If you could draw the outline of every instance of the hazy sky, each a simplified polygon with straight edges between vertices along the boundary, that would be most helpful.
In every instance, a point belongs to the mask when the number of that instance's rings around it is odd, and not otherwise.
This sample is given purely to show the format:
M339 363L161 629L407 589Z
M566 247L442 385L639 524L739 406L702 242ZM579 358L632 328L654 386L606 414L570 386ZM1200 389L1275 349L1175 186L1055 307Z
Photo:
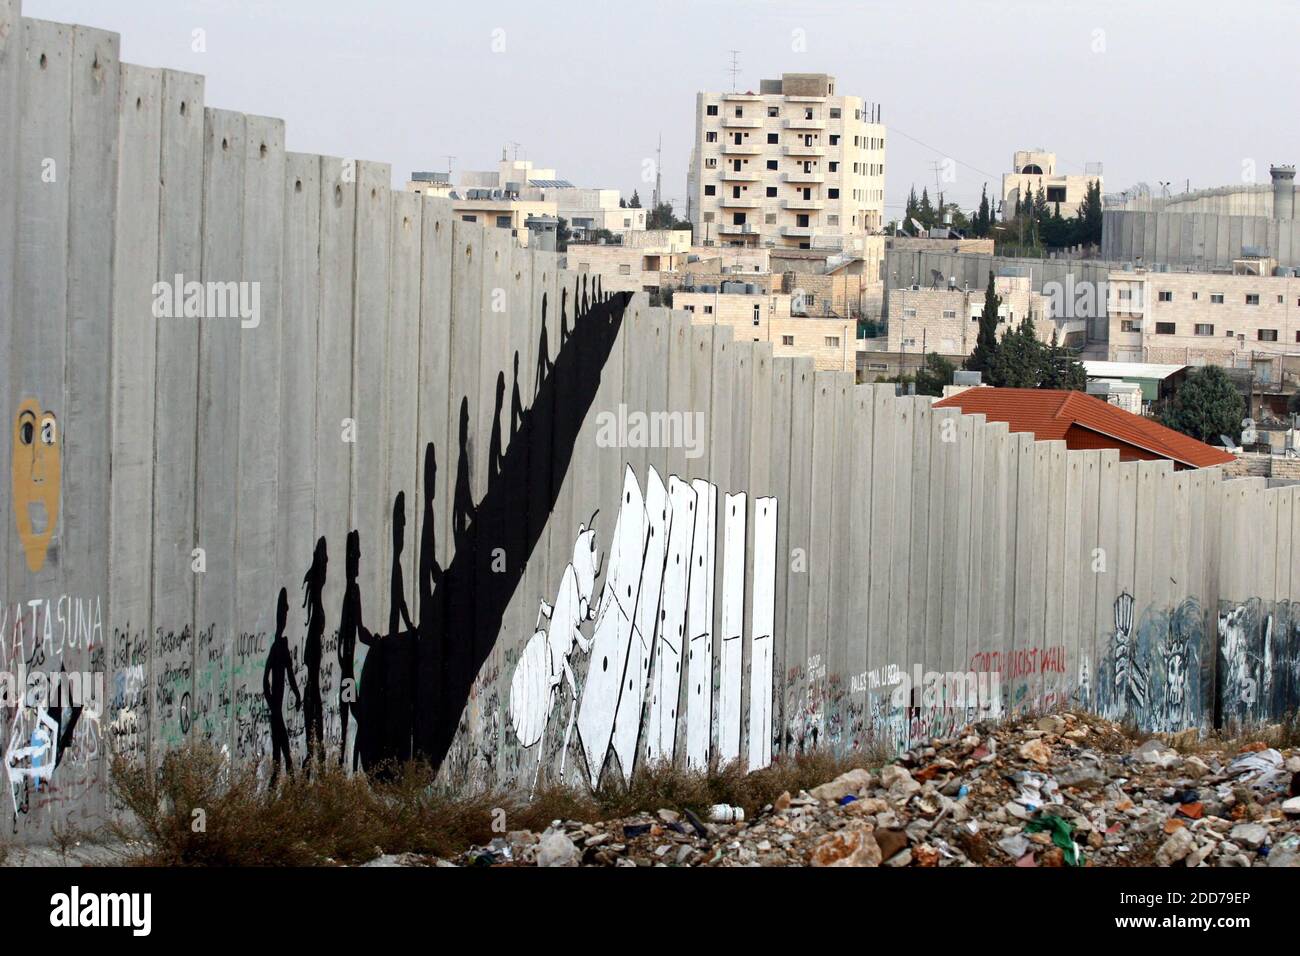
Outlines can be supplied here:
M972 208L985 181L994 195L1017 147L1055 149L1062 172L1077 172L1088 161L1104 162L1105 191L1166 180L1174 191L1239 182L1249 160L1266 183L1268 164L1300 160L1300 125L1294 120L1300 4L1290 0L1228 5L1220 0L1090 0L1086 2L995 0L674 0L585 2L490 0L457 4L397 0L22 0L25 15L117 30L125 61L205 73L207 105L282 117L290 149L391 162L399 184L412 169L453 170L491 168L505 146L581 185L638 189L648 205L651 186L640 177L662 131L664 192L683 213L696 91L731 89L731 50L738 50L738 89L757 89L760 79L787 71L835 74L838 91L881 103L888 132L886 218L898 216L910 186L935 188L936 164L950 158L955 180L943 184L948 197ZM206 53L192 50L195 29L205 31Z

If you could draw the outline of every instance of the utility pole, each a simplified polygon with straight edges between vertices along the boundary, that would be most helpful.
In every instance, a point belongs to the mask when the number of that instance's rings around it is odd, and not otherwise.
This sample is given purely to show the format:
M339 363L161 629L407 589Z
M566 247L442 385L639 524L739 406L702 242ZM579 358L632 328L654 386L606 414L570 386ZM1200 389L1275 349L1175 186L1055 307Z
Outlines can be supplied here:
M739 50L733 49L729 51L731 56L731 63L729 69L732 80L732 93L736 92L736 77L740 71L738 61Z
M662 134L660 131L658 141L656 163L656 175L654 191L654 195L652 201L652 211L657 211L661 201L661 187L662 177L661 173L662 165Z
M455 157L454 155L445 155L445 159L447 160L447 170L449 181L452 170Z

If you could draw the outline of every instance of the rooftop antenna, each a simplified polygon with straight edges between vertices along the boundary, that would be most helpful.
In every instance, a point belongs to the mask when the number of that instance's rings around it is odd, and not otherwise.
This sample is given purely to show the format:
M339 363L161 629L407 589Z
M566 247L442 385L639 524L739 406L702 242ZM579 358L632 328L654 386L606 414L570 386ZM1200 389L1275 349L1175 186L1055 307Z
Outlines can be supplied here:
M447 160L447 170L449 178L452 171L454 160L456 157L453 155L445 155L445 159Z
M518 142L512 141L508 144L513 147L514 151L514 160L517 161L519 157L519 149L522 144Z
M658 210L661 200L661 181L662 159L662 134L660 131L658 140L654 194L652 200L652 209Z
M731 56L731 63L729 69L732 79L732 92L736 92L736 79L740 69L738 63L739 50L733 49L729 51Z

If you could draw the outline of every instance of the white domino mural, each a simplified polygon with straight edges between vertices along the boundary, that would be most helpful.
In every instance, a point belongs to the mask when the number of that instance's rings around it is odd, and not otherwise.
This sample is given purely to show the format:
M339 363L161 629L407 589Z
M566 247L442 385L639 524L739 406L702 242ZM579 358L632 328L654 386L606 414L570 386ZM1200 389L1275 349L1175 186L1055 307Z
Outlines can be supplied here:
M724 495L720 510L718 488L709 482L669 476L666 484L654 468L648 468L643 484L629 466L625 471L619 510L607 554L602 561L599 536L584 525L574 549L582 586L574 587L575 572L568 568L559 594L575 591L575 612L555 616L569 633L549 642L555 650L544 655L545 639L536 634L537 654L522 656L512 681L510 713L529 716L511 723L520 745L536 749L539 770L547 732L559 733L564 722L551 723L549 712L572 676L567 657L589 651L584 684L576 691L576 726L590 786L598 786L612 752L625 781L641 759L679 761L696 770L707 766L711 756L727 761L744 758L753 770L771 761L773 674L772 660L777 502L775 498L750 498L743 492ZM722 560L718 704L714 727L713 678L716 569ZM744 660L750 660L748 695L748 747L742 755ZM750 621L744 621L747 574L752 589ZM599 568L594 586L585 583L590 568ZM676 746L684 717L684 754ZM599 595L588 603L582 592Z

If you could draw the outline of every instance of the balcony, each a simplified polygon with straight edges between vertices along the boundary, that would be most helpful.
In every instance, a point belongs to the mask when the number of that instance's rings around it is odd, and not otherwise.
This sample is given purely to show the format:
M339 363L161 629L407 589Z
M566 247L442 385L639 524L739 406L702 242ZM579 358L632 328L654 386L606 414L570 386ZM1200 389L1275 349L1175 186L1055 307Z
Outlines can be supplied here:
M788 210L821 210L825 208L825 200L821 199L787 199L782 201L782 208Z
M725 155L759 155L764 151L764 147L760 144L746 144L724 143L721 148L721 153Z
M818 172L787 172L782 175L782 180L789 183L810 184L820 184L825 182L825 174Z
M809 119L801 117L785 119L782 124L784 128L795 130L825 130L827 123L826 119L818 118Z
M752 129L761 128L763 124L763 118L759 117L737 117L733 116L722 116L722 126L725 128Z
M732 102L732 101L749 102L761 102L761 96L758 94L750 93L730 92L732 93L724 93L721 97L723 101Z
M757 235L758 231L755 225L747 223L743 224L726 223L722 223L717 225L717 230L720 235L727 235L742 236Z
M762 198L754 197L723 197L718 200L718 205L723 208L747 209L754 208L759 208L763 202Z
M756 182L761 180L762 173L759 169L737 171L733 169L724 169L721 173L720 178L725 182Z
M785 237L796 238L811 238L816 231L816 227L811 226L782 226L780 229L780 234Z
M822 157L826 155L826 147L818 145L811 146L801 145L795 146L787 146L783 147L783 154L792 157Z

